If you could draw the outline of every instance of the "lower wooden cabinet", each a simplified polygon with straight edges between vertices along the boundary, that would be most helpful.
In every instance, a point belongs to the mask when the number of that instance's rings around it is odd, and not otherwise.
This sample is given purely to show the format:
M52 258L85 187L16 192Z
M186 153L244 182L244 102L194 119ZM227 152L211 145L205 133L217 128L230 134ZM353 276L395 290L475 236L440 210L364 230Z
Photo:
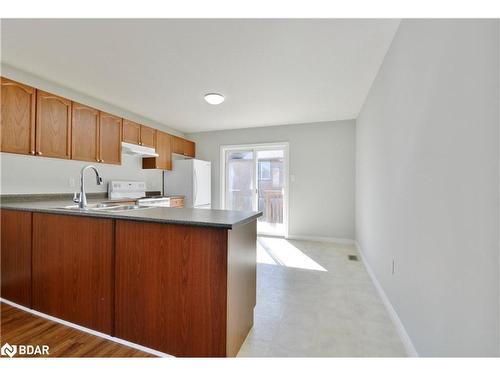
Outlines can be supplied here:
M33 213L33 256L32 260L33 270L33 309L108 334L112 334L113 304L113 253L114 249L113 226L113 220L41 213Z
M1 297L21 305L31 308L31 265L32 249L31 245L32 213L30 212L9 210L2 209L0 213L1 227Z
M117 220L116 227L115 336L177 356L212 357L226 356L226 316L227 230L215 228L147 223Z
M256 301L256 221L229 229L67 215L20 211L1 209L1 216L1 294L3 298L64 320L176 356L185 357L219 357L236 355L253 324L253 311Z

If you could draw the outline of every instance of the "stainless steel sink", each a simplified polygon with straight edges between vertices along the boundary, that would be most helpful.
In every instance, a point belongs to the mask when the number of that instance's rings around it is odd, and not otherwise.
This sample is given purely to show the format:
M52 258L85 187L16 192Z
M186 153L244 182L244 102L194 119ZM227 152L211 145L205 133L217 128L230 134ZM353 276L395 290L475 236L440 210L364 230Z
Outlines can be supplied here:
M104 209L113 208L119 206L118 204L98 203L94 203L96 204L88 204L87 207L88 210L100 210ZM71 205L60 207L59 208L63 209L80 210L78 204L73 204L75 205Z
M148 207L136 205L121 205L114 207L110 207L101 209L101 210L111 212L115 212L131 210L147 209L152 207Z
M58 208L62 209L78 211L85 211L106 212L119 212L133 210L147 209L152 207L147 207L136 205L122 205L111 203L113 204L107 203L98 203L94 204L88 204L86 210L80 209L78 205L71 205Z

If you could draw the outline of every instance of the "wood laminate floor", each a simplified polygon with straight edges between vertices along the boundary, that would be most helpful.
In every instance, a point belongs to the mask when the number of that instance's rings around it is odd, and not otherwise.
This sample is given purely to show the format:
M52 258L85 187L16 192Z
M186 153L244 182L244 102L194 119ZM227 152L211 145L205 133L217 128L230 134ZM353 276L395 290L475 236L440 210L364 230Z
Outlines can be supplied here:
M95 336L37 316L3 303L2 302L1 307L0 342L0 346L7 342L12 345L49 345L49 357L154 357L153 355Z

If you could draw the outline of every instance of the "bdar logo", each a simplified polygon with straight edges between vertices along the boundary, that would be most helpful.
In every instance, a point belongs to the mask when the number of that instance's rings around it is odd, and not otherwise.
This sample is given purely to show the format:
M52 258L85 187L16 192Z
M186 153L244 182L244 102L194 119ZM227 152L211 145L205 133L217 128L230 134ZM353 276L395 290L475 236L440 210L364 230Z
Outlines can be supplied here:
M1 355L5 356L7 355L12 358L17 352L17 346L15 345L11 345L7 343L6 343L1 347L0 351Z

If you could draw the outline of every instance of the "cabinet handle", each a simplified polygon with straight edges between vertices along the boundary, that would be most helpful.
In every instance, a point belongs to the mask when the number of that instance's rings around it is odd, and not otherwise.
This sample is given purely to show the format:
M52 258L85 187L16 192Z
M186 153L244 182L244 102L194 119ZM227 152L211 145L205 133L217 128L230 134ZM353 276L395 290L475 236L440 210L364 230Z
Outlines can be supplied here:
M31 149L30 154L34 155L36 153L34 152L36 151L32 150Z
M39 152L38 150L37 155L43 155L43 154L40 150Z

